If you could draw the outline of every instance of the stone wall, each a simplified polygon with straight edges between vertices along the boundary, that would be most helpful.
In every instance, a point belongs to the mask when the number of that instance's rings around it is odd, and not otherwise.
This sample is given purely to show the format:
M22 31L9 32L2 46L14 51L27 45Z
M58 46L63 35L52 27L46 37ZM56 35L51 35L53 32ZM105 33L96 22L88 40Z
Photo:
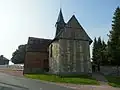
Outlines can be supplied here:
M58 73L65 74L71 74L69 73L74 74L72 73L77 74L75 73L79 74L86 73L91 73L91 67L89 50L89 43L87 41L73 40L60 39L59 41L53 42L49 47L49 72L56 74ZM52 44L52 58L51 55L51 46Z
M100 68L100 72L104 74L105 75L117 75L117 67L113 66L101 66ZM120 74L120 66L119 68L119 76Z
M49 46L49 72L54 73L60 72L59 71L59 42L57 41L53 43Z
M60 67L61 65L60 71L63 72L69 72L67 73L72 72L77 72L81 73L79 72L83 73L81 72L87 73L91 73L91 65L90 60L89 47L89 43L87 41L73 40L67 40L63 39L61 40L60 41Z

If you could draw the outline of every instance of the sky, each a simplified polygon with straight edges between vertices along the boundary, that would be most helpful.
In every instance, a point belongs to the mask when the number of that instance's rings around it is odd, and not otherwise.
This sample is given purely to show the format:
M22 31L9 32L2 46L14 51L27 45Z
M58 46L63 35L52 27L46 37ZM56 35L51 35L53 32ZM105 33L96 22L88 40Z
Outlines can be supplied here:
M0 0L0 43L1 41L0 48L0 55L4 55L5 57L9 59L12 57L12 53L16 50L18 46L22 44L26 44L28 40L28 37L48 38L53 39L55 35L55 23L56 23L60 8L62 8L62 10L65 21L66 22L70 19L73 14L74 14L89 36L93 39L95 38L93 37L99 37L99 36L106 41L107 41L108 38L107 35L111 29L112 18L115 10L117 6L120 6L120 0ZM92 49L92 44L91 47Z

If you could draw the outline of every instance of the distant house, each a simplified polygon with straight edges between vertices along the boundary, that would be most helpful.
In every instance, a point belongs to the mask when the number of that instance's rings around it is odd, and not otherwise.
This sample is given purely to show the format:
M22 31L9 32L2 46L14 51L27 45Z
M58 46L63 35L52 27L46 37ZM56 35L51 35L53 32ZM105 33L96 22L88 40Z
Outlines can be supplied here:
M37 38L33 37L29 37L28 42L26 48L26 52L24 66L24 73L40 73L46 71L48 71L49 67L49 63L48 60L49 62L48 58L49 56L48 51L48 47L51 41L50 39Z
M8 65L9 64L9 60L5 57L2 55L0 57L0 65Z

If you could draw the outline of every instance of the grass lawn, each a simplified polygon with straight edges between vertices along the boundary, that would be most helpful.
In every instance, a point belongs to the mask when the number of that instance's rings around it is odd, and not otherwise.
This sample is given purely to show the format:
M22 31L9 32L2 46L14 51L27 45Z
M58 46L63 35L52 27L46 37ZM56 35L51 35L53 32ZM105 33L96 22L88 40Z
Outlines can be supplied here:
M89 76L84 76L82 75L78 77L61 77L53 75L49 75L37 74L25 74L25 76L29 78L42 80L47 81L53 82L66 83L80 84L93 85L99 85L99 84L96 80Z
M120 87L120 76L106 76L107 81L108 79L109 85L110 85L114 87Z

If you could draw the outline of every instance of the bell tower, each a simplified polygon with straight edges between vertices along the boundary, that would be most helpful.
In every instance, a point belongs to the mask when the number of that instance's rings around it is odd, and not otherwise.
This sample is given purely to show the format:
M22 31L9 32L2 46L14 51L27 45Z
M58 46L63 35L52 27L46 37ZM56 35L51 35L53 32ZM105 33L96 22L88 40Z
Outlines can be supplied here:
M64 28L65 24L62 12L61 8L60 10L57 21L55 25L56 29L56 33L55 38L61 30L62 29Z

